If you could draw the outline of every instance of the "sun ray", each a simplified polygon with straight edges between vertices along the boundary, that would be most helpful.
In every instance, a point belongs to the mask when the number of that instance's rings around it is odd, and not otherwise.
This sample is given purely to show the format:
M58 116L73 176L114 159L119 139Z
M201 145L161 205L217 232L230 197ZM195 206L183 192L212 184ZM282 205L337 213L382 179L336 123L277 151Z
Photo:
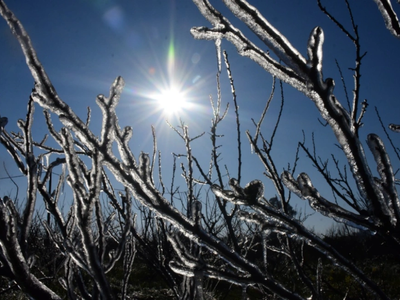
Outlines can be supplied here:
M160 124L160 129L167 120L174 124L178 121L183 120L192 124L193 128L200 125L205 116L205 112L209 110L207 99L199 99L198 92L204 85L209 80L213 77L213 73L206 76L198 71L198 63L201 59L201 52L198 48L191 46L182 44L180 36L176 34L174 16L174 5L172 2L169 29L169 33L165 36L165 40L159 36L157 31L152 31L151 27L143 37L149 45L148 51L139 57L130 53L126 53L134 67L132 71L139 72L141 77L136 77L136 80L127 81L126 91L133 96L131 104L134 104L136 117L135 121L140 123L149 122L156 124ZM128 109L125 114L129 115Z

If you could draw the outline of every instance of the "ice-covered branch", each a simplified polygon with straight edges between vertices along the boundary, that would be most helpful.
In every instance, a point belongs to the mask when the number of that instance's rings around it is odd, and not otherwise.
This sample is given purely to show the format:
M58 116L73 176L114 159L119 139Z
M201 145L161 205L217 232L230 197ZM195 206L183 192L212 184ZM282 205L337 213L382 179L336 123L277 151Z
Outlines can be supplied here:
M315 210L323 214L340 222L350 223L351 226L369 228L375 231L374 224L368 214L360 215L351 212L334 203L330 202L320 195L320 194L313 185L309 177L306 173L301 173L295 181L291 173L284 171L281 176L284 184L293 192L301 198L309 201L311 207Z
M306 60L277 29L272 26L255 7L251 5L245 0L224 0L225 5L232 11L234 15L247 25L278 57L282 61L299 75L303 73L307 73L307 69L305 67Z
M218 196L222 197L228 201L247 205L256 211L256 213L241 212L240 216L249 222L258 224L264 230L271 230L289 236L296 239L305 240L310 244L314 245L318 250L325 254L326 257L339 264L340 267L346 270L350 270L349 274L362 281L367 285L369 289L384 299L388 299L378 286L367 277L358 267L348 260L331 246L322 240L314 233L305 228L303 224L278 210L259 201L248 203L245 196L233 191L225 191L217 186L213 186L213 191ZM318 199L314 201L319 195L318 191L313 187L311 182L306 174L302 174L296 182L289 172L284 172L283 179L290 189L305 198L310 200L310 205L317 204L316 211L321 204L328 206L330 211L339 215L343 214L347 216L352 213L343 210L340 206L331 207L335 204L328 204L326 200L322 199ZM351 216L360 219L355 222L356 225L363 221L363 224L369 223L358 216ZM324 208L320 211L324 212Z
M378 7L385 22L387 28L395 37L400 38L400 23L397 16L396 12L393 9L391 2L391 0L374 0Z
M10 201L0 202L0 261L4 266L3 271L31 296L38 290L43 298L57 299L32 274L30 259L25 247L37 193L41 194L47 210L55 220L54 229L48 221L45 225L49 238L64 258L65 276L60 281L70 297L113 299L115 295L107 274L123 256L122 296L126 296L129 276L132 270L136 251L147 251L145 257L162 272L177 296L190 298L193 283L181 294L177 288L179 281L172 271L185 276L184 286L188 277L193 277L197 296L203 297L203 276L227 281L244 287L253 286L282 298L299 299L310 293L316 298L320 296L324 282L322 262L340 267L383 299L388 297L354 264L302 224L291 211L285 186L300 197L308 200L312 208L334 219L377 232L386 237L397 232L400 208L392 166L381 140L375 135L368 136L368 143L378 167L379 178L374 178L370 170L357 132L363 112L356 119L357 107L354 103L350 115L333 94L335 84L332 78L323 79L323 50L324 34L322 28L314 27L307 42L307 59L246 0L224 0L225 5L256 34L278 57L279 62L248 39L211 5L208 0L194 0L200 11L212 24L212 28L198 27L191 30L196 38L214 40L217 48L218 66L217 80L218 98L216 103L211 101L213 116L211 128L211 161L208 173L203 170L195 156L195 149L187 127L182 122L181 131L175 130L181 137L186 150L187 166L181 166L188 191L180 199L186 209L178 210L173 201L177 194L173 176L171 186L171 201L167 200L160 169L159 174L162 190L158 189L153 175L156 152L155 134L153 129L154 145L152 157L143 152L135 156L129 146L133 131L131 127L120 128L116 110L124 85L123 79L118 76L112 84L108 96L100 95L95 99L103 115L99 138L90 128L90 110L86 120L80 119L67 104L60 99L37 57L29 37L19 21L0 0L0 11L20 43L35 82L35 88L31 95L26 120L18 123L22 133L11 137L5 129L7 119L0 117L0 141L11 154L21 171L28 176L28 200L23 214L19 214ZM309 97L315 104L322 116L332 128L347 158L366 210L363 206L353 205L354 213L324 198L314 186L307 174L301 173L297 179L293 179L294 169L279 175L271 153L272 146L283 107L283 99L277 123L268 142L262 135L261 125L265 112L257 124L254 139L247 133L250 142L265 168L267 177L272 180L278 195L276 205L264 198L264 183L256 178L242 188L240 124L235 90L229 64L226 60L235 106L239 153L238 179L231 178L227 166L225 175L219 164L222 152L218 141L217 127L228 114L228 104L225 111L221 111L221 91L219 79L221 72L221 41L224 38L231 42L242 55L249 57L278 79L288 83ZM292 288L290 281L282 281L272 271L267 252L273 252L278 262L281 257L292 262L293 282L300 280L306 285L299 296ZM57 149L46 144L46 137L40 142L34 142L31 134L34 101L45 110L45 120L51 137L59 145ZM316 272L310 271L303 256L305 249L296 247L305 244L320 253L323 260L319 260ZM66 217L58 204L65 178L72 190L73 202ZM203 178L201 183L210 187L214 195L203 203L196 193L195 165ZM144 216L142 223L143 232L136 231L133 202ZM63 168L56 189L51 187L51 176L56 167ZM58 133L52 122L51 114L58 116L63 126ZM115 179L126 188L117 196L113 186ZM355 75L357 92L353 100L358 103L359 75L358 70ZM263 257L252 258L251 252L261 250ZM35 147L45 152L36 157L32 154ZM105 195L111 207L104 206L101 200ZM269 244L265 235L273 236L275 240ZM62 156L49 163L52 154ZM38 168L43 166L46 172L43 177ZM228 189L224 183L225 176L229 178ZM168 253L169 247L174 249L174 254ZM352 200L358 201L352 193ZM45 166L42 159L47 159Z
M191 29L192 34L196 39L218 40L225 38L233 44L237 49L240 55L248 57L253 60L266 70L278 78L294 86L300 90L305 92L306 88L305 79L290 67L294 67L298 68L297 64L303 63L302 67L304 71L305 63L305 59L297 58L297 55L295 60L301 60L295 64L289 64L289 68L284 66L275 60L244 36L242 32L236 28L209 3L208 0L195 0L194 2L205 17L211 22L214 27L210 29L203 27L196 27ZM288 57L286 52L293 53L292 47L285 47L285 49L280 49L278 48L277 53L284 52L286 58L283 60L289 62L294 57ZM275 36L277 31L266 23L268 31L264 34L270 39L269 35ZM277 46L284 45L285 37L284 40L279 43L274 42ZM257 23L257 28L260 27Z
M376 209L381 216L378 193L366 161L362 145L358 139L358 134L355 122L351 121L350 116L333 94L333 90L335 85L333 79L323 79L322 72L322 53L323 33L321 28L317 27L311 33L308 44L308 61L305 61L283 36L265 20L261 17L259 12L244 1L224 1L226 5L262 39L269 39L268 45L292 69L287 68L273 60L262 50L256 47L236 28L207 1L194 0L203 15L215 26L211 30L203 27L192 29L192 33L196 38L213 39L225 38L231 42L237 47L240 54L248 56L259 63L267 71L281 80L290 84L295 88L304 93L315 103L322 117L326 120L333 130L347 158L361 195ZM266 62L258 61L261 56Z
M28 263L23 253L18 240L18 224L17 217L15 214L15 208L12 209L13 204L10 199L3 202L4 199L0 199L0 245L1 251L5 258L9 268L11 270L14 277L13 279L17 282L18 286L22 288L25 293L36 299L49 299L60 300L61 298L39 280L31 271Z
M27 197L27 203L23 215L23 221L21 235L21 243L22 251L25 253L28 234L30 229L34 212L35 204L36 204L37 186L38 185L37 178L38 167L39 161L34 158L33 149L32 133L32 129L34 109L34 103L31 98L28 103L28 113L27 111L26 121L20 120L18 121L18 125L23 133L23 141L26 166L28 182Z
M321 115L331 127L348 161L359 191L362 197L375 212L376 217L387 226L390 226L380 204L380 192L375 183L364 154L363 146L358 137L358 125L356 116L358 99L359 81L357 81L360 75L356 74L355 101L351 117L333 94L335 84L332 78L324 79L322 73L322 56L323 33L321 28L317 27L311 33L308 44L308 60L305 61L287 40L261 16L259 12L245 1L235 0L224 0L225 5L254 32L263 41L268 40L267 44L290 69L289 73L284 66L268 60L268 64L261 64L269 73L290 84L295 88L304 93L314 102ZM196 38L215 39L225 38L234 44L241 54L249 49L255 50L252 45L237 28L233 27L229 21L213 8L211 4L207 1L196 0L195 3L203 14L213 25L212 29L201 28L191 30ZM247 55L254 60L260 55L253 52ZM358 73L361 56L357 51L358 63L356 67ZM265 55L269 57L263 50L257 49ZM302 84L298 84L299 77ZM359 41L355 37L355 42ZM280 73L275 70L280 70Z
M380 201L382 207L382 211L389 217L389 219L393 226L396 226L398 221L400 220L400 204L396 187L395 186L395 181L393 169L390 160L383 143L381 139L377 135L373 134L369 134L367 140L368 145L375 159L377 165L377 169L381 179L376 180L376 183L381 191L382 191L382 195Z

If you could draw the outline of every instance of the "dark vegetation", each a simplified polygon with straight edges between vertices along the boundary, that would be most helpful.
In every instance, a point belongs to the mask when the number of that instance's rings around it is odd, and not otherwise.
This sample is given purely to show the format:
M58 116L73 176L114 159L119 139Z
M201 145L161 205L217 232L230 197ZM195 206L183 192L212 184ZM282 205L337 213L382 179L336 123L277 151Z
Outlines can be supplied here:
M388 292L389 296L395 299L400 293L400 266L397 253L392 245L388 245L383 238L340 225L331 227L323 239L336 249ZM162 266L155 258L154 249L157 249L158 241L148 241L151 245L141 245L138 241L135 262L135 266L132 271L127 288L127 293L133 299L177 299L172 290L174 286L169 280L167 275L162 273L164 269L173 258L173 249L165 252L171 255ZM65 259L60 251L54 245L40 223L39 217L36 217L29 237L29 241L33 267L31 271L62 297L67 297L67 292L61 288L57 278L62 276ZM326 299L361 299L374 299L374 297L368 297L364 292L362 286L344 271L337 267L331 266L321 270L322 288ZM268 251L268 273L286 284L294 287L294 291L300 294L304 293L304 288L301 281L296 280L295 271L289 258L278 255L272 251ZM203 284L209 293L207 299L242 299L242 292L241 288L226 282L209 279ZM305 246L304 253L304 260L308 262L305 268L312 272L318 268L318 264L327 263L326 258L312 247ZM2 299L25 299L24 294L16 284L4 277L1 279ZM110 285L116 295L118 295L124 274L124 269L121 262L117 262L116 267L107 275L110 279ZM255 236L253 245L248 255L252 262L259 265L263 263L262 238ZM251 299L265 299L265 295L257 289L250 287L247 291L247 296ZM277 234L268 240L269 245L278 247L282 241ZM176 275L175 280L180 283L182 279ZM343 282L346 282L347 289L343 289ZM86 284L91 284L88 277Z

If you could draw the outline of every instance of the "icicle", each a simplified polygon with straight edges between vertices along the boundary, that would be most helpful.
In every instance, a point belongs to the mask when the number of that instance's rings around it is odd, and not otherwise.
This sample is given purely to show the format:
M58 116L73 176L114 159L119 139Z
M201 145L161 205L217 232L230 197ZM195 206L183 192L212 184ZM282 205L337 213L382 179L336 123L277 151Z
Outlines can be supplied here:
M222 60L221 55L221 42L222 42L221 38L217 38L216 40L215 38L215 43L217 56L218 70L219 73L221 73Z

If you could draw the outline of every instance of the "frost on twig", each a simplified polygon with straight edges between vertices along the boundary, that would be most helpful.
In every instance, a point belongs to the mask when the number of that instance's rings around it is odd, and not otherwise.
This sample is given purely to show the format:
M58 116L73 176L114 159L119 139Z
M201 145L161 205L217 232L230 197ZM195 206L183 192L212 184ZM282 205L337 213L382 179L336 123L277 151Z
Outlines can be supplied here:
M317 190L313 185L309 177L306 173L301 173L298 177L296 181L290 173L284 170L281 177L283 182L288 188L302 199L309 200L310 206L315 210L337 221L347 223L351 226L362 228L369 228L371 224L369 215L358 215L344 209L340 206L327 200L323 197L320 194Z
M1 259L3 268L8 268L10 272L14 274L14 279L21 288L29 295L34 298L41 299L62 299L58 296L38 279L30 270L30 266L24 256L18 240L18 221L15 208L13 208L13 202L9 199L0 199L0 246L1 252L5 259Z
M256 224L264 231L271 231L279 234L285 237L290 237L290 240L304 240L331 260L359 280L363 281L372 292L379 294L382 298L386 299L385 294L362 272L351 262L344 257L333 248L322 240L314 233L305 228L303 224L275 208L268 205L261 201L250 203L244 200L245 197L243 193L237 192L240 187L236 186L234 191L229 191L223 190L217 186L213 186L213 191L218 196L223 197L228 201L245 205L253 209L256 213L249 213L246 211L240 211L238 216L247 222ZM282 179L288 186L300 194L304 198L309 200L314 209L319 211L341 222L348 220L354 221L353 226L360 226L364 225L367 229L370 223L368 216L360 216L351 213L334 204L330 203L321 197L317 190L313 186L307 175L303 173L296 182L289 172L285 172ZM340 217L344 218L341 221Z
M121 77L116 78L110 89L108 98L100 95L96 100L103 113L103 119L100 137L96 137L87 125L88 121L82 121L57 94L38 59L28 36L20 23L10 11L3 5L3 15L18 38L27 59L27 63L35 80L35 88L31 95L33 100L43 108L58 116L64 127L57 134L50 125L49 129L64 153L68 174L67 180L73 191L74 205L66 221L60 223L63 235L57 243L68 257L67 271L69 275L63 286L73 287L73 279L82 269L93 278L93 297L100 295L106 299L113 298L105 273L104 248L106 229L101 222L101 208L98 203L100 193L107 189L115 207L128 225L129 216L122 205L116 202L113 193L103 175L103 168L107 168L114 177L142 204L179 230L195 244L206 248L220 259L227 262L235 269L248 273L249 277L234 281L240 284L253 282L262 284L283 297L301 298L293 295L277 281L265 277L259 268L241 255L232 251L225 243L203 230L199 224L201 206L193 199L194 220L180 212L167 201L155 187L153 183L148 154L141 153L137 160L128 146L133 131L130 127L120 128L115 111L123 86L123 81ZM243 190L252 202L263 194L262 186L256 182ZM78 280L81 293L88 296L88 290L83 282ZM82 155L91 160L91 168L84 163ZM117 144L118 155L112 152L112 144ZM98 237L93 230L93 219L98 229ZM49 207L54 205L49 196ZM79 233L78 238L74 238L75 231ZM213 277L218 270L212 269ZM218 116L218 122L225 116ZM76 147L84 150L80 153ZM188 137L186 131L183 136Z
M207 277L230 282L243 287L253 286L269 295L292 299L303 299L271 272L267 251L291 261L298 276L307 289L302 295L311 293L314 298L321 296L324 269L320 259L317 268L317 275L308 271L304 256L304 244L316 250L333 265L337 265L376 294L385 299L383 292L351 262L306 227L289 212L289 200L284 185L303 199L307 199L312 208L336 220L388 235L395 232L399 217L399 206L392 167L382 142L377 136L369 135L368 142L378 167L379 178L374 178L366 161L357 131L364 113L356 120L357 106L353 106L351 117L333 94L335 85L333 79L323 79L323 49L324 33L319 26L312 30L307 45L307 59L252 6L243 0L224 0L227 7L255 33L277 56L277 60L251 42L207 1L194 0L201 12L213 24L211 29L203 27L193 28L192 33L196 38L211 39L216 42L218 65L218 98L216 106L212 101L213 116L211 129L212 155L209 171L204 173L194 155L192 143L187 126L182 123L181 131L175 130L183 140L186 150L187 166L181 166L188 190L180 200L185 208L181 211L174 205L175 185L171 184L171 202L165 198L166 188L162 184L162 192L158 190L153 178L156 144L152 156L142 152L136 157L129 146L133 131L131 127L120 128L116 110L125 82L118 76L112 84L108 96L99 95L96 100L103 116L100 137L90 130L90 110L86 120L81 120L57 94L38 59L27 34L21 24L0 0L0 10L20 42L35 84L29 104L26 120L18 123L23 134L11 137L5 130L7 119L0 118L0 139L12 156L23 173L29 177L28 195L30 199L21 217L7 200L0 208L1 263L9 263L8 272L19 266L13 275L17 281L22 273L29 281L19 280L18 285L28 290L32 280L34 287L47 292L45 287L35 283L31 270L31 259L24 250L25 238L18 240L16 224L25 224L23 230L28 230L37 191L43 196L46 209L53 216L56 226L45 225L49 237L63 256L65 276L59 279L70 298L93 298L114 299L108 274L122 257L123 263L122 297L126 296L128 282L137 249L141 247L154 256L152 261L169 281L177 297L181 296L172 270L185 277L184 283L193 281L199 298L203 298L203 278ZM268 143L260 132L264 112L257 126L254 140L248 133L249 141L266 169L266 176L272 180L280 200L280 207L275 207L264 198L264 182L254 179L242 188L240 166L237 178L231 178L227 167L228 189L224 185L224 176L219 161L217 125L224 119L229 110L221 111L221 92L219 84L221 69L221 42L223 38L232 42L241 55L248 56L277 78L304 93L314 102L322 116L333 129L340 145L347 157L366 210L354 204L355 213L323 198L307 174L302 173L294 180L293 172L286 171L280 176L270 154L277 125ZM58 145L56 149L46 145L47 136L39 144L32 141L31 129L34 101L45 110L45 117L50 135ZM64 177L73 192L73 204L66 217L61 213L58 201L62 192ZM210 186L214 194L212 209L197 198L195 190L197 182ZM143 236L136 230L132 204L137 199L141 212L146 213ZM62 175L55 190L50 185L52 170L58 166L62 168ZM263 251L262 263L253 259L250 254L260 243ZM51 117L59 117L63 126L59 132L54 128ZM126 189L118 195L112 185L114 178ZM111 203L107 210L100 200L104 194ZM238 142L240 148L240 126L236 103ZM35 157L32 152L35 146L46 152ZM174 249L174 258L166 258L169 245ZM190 299L192 285L188 284L184 296ZM232 91L235 95L229 64L226 60ZM195 165L203 177L201 181L195 178ZM13 252L16 256L17 263L7 261ZM269 243L264 236L275 237L275 244ZM150 235L157 247L146 243ZM63 156L50 162L51 155ZM111 250L109 241L116 242L116 246ZM257 141L261 141L263 148L258 148ZM215 169L217 178L211 178Z
M396 12L393 9L391 2L391 0L374 0L378 7L384 20L385 24L387 28L395 37L400 38L400 23L397 16Z
M259 63L264 69L281 80L288 83L305 94L313 100L322 116L334 130L336 136L350 163L351 168L362 195L366 197L369 192L372 196L372 202L378 202L373 191L372 177L366 166L362 145L359 143L356 129L350 120L350 116L333 94L333 90L335 85L333 79L328 78L324 80L322 76L322 60L323 54L322 47L324 36L321 28L317 27L311 33L308 44L308 61L300 55L281 33L270 25L255 8L251 6L245 1L235 0L225 1L226 5L264 41L269 40L268 45L288 67L282 65L271 58L263 51L255 46L208 2L197 0L196 4L205 17L211 22L214 28L208 29L203 27L192 29L192 34L197 38L214 39L224 37L235 45L241 55L247 56ZM266 61L260 62L260 56Z
M194 0L201 13L212 23L213 28L197 27L191 29L192 34L196 39L218 40L225 38L233 44L241 55L249 57L266 70L280 79L295 86L300 90L305 91L306 87L304 77L297 73L303 74L306 70L305 66L306 62L305 58L301 56L296 49L287 44L287 39L284 37L274 28L252 7L246 1L238 1L244 10L236 10L239 17L243 16L249 26L256 28L255 34L261 35L261 39L275 50L279 58L286 63L288 67L282 65L267 54L244 36L242 32L231 24L228 19L223 16L206 0ZM237 7L236 1L226 1L227 5L232 5L233 9ZM256 11L256 18L251 17Z
M243 188L240 187L238 181L233 178L229 180L229 184L232 190L223 190L217 185L212 185L212 190L216 196L220 197L228 201L241 205L247 205L255 203L263 197L264 191L264 187L263 183L259 180L254 180L249 183Z
M381 178L376 178L376 184L381 192L381 196L380 203L385 214L389 219L393 226L395 226L399 220L400 216L400 204L396 187L395 182L394 174L391 162L383 143L381 139L377 135L373 134L369 134L367 140L368 145L374 157L375 161L377 165L377 170Z
M309 38L307 49L308 61L290 43L287 39L266 20L262 16L259 11L244 0L229 0L223 1L234 15L246 24L280 59L285 65L273 60L262 50L256 47L244 36L240 30L232 26L228 19L223 16L207 1L194 0L200 11L212 24L213 28L209 29L204 27L192 29L192 33L196 38L213 39L225 38L236 46L240 54L247 56L259 63L265 70L308 96L315 104L321 115L331 127L347 159L363 201L367 203L368 211L374 210L375 214L376 226L380 227L381 222L387 226L391 227L385 208L381 204L382 199L380 189L376 184L367 162L362 144L359 140L358 131L362 115L357 120L356 116L358 103L359 77L359 67L362 56L359 52L357 29L351 16L356 37L349 36L356 45L357 50L356 83L353 110L351 116L343 107L333 93L335 84L332 78L323 79L322 66L324 33L320 27L314 28ZM328 209L329 205L324 202L321 197L315 197L310 186L306 185L301 187L301 192L303 196L315 198L313 206ZM228 191L224 196L229 197L235 196ZM292 185L293 191L297 193L299 188ZM388 1L378 1L382 3ZM290 181L285 181L290 185ZM339 25L344 30L343 26Z

